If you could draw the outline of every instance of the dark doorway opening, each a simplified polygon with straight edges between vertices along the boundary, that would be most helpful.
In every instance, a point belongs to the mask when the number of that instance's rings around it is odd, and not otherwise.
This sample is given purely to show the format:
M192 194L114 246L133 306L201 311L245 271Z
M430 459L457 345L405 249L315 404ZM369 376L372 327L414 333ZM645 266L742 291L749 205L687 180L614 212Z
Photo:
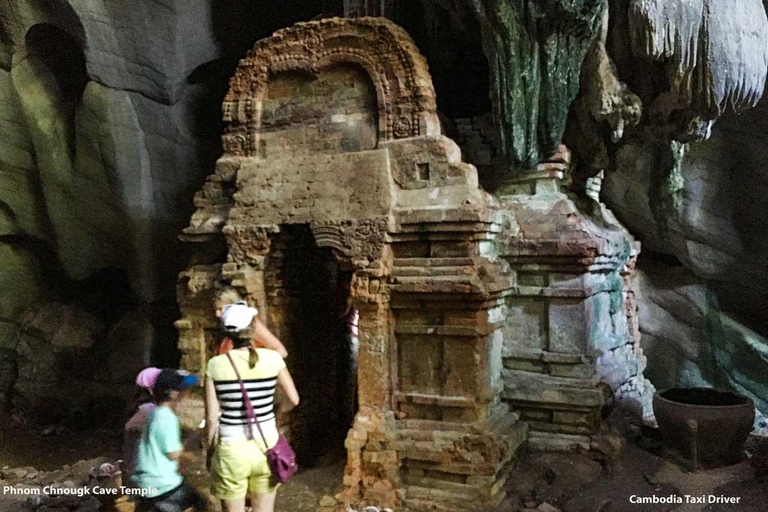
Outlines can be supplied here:
M271 248L265 277L268 297L268 320L270 328L281 338L289 352L287 363L301 396L301 404L284 419L301 466L318 466L331 464L346 456L344 441L353 421L357 409L356 396L356 371L357 339L351 328L355 315L349 304L349 291L352 273L338 264L329 248L318 248L307 225L287 225L282 227Z

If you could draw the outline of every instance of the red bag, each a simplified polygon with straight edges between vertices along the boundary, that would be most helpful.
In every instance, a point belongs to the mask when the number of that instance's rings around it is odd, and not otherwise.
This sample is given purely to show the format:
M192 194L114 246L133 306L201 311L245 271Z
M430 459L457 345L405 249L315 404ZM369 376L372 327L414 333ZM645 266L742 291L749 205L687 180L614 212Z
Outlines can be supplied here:
M272 473L272 478L279 483L287 483L292 477L298 469L295 459L295 453L285 437L280 435L276 444L271 448L266 451L267 460ZM253 439L252 423L255 423L257 427L265 446L268 446L267 442L256 416L246 389L235 364L229 352L226 354L236 374L241 390L246 411L246 417L248 425L248 439Z

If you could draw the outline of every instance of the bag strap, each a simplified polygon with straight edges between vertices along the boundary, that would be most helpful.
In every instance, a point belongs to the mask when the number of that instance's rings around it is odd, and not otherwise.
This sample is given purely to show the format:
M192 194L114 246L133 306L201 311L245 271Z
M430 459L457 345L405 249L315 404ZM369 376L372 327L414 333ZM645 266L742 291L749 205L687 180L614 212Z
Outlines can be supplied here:
M238 380L241 390L246 411L246 417L248 428L249 439L253 439L252 423L255 423L264 443L265 449L268 449L268 445L255 413L248 394L242 379L233 359L228 351L226 355L233 368Z

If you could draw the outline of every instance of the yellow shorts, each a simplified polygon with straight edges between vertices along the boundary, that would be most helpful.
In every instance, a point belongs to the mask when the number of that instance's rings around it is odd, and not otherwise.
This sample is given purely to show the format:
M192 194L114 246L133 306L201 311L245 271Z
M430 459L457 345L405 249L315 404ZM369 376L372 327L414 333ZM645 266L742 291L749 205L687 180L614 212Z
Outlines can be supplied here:
M245 498L248 493L267 493L274 492L279 484L274 485L271 479L271 471L261 445L254 440L240 440L236 441L224 441L219 443L212 459L211 474L212 478L211 491L216 498L224 500L232 500Z

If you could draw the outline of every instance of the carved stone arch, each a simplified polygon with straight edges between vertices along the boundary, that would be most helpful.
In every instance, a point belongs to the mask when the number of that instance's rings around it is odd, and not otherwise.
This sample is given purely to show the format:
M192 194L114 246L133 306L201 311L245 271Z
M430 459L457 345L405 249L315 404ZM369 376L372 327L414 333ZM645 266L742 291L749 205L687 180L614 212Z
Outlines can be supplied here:
M270 77L280 72L295 71L316 75L326 68L345 63L360 66L368 75L375 88L378 102L378 139L380 143L404 138L440 134L440 129L436 109L435 95L426 61L406 32L390 21L380 18L337 19L332 18L298 24L259 41L238 66L223 104L223 118L226 124L223 142L225 154L233 156L258 156L262 107Z
M336 261L345 266L351 267L351 248L346 239L346 231L345 227L337 223L326 223L324 224L313 224L311 227L313 237L317 246L323 248L330 248Z
M383 217L374 217L366 219L319 222L311 224L312 234L318 247L327 247L331 249L337 262L351 269L365 268L375 261L381 259L384 244L388 242L387 227L387 219Z

